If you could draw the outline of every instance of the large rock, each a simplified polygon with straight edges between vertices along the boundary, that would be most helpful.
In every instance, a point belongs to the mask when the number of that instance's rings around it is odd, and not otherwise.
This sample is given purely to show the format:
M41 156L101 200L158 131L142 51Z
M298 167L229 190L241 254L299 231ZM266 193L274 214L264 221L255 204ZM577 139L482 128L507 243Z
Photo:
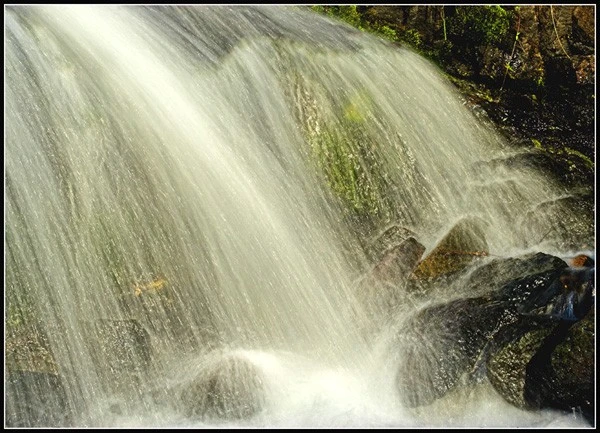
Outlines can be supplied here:
M488 378L497 391L509 402L518 407L528 409L550 408L581 412L592 423L594 402L594 268L564 268L557 271L548 271L507 284L497 293L507 298L509 310L516 307L517 313L493 338L486 352Z
M422 310L404 326L402 331L398 336L398 344L402 349L396 381L403 404L410 407L426 405L441 397L469 378L489 340L498 326L503 314L502 306L492 302L489 298L484 297L459 300L426 308Z
M248 359L237 353L224 353L220 351L216 351L205 356L198 366L190 371L190 376L179 392L181 404L186 415L192 417L198 417L209 420L237 420L250 418L260 412L265 404L265 384L262 372Z
M398 334L398 346L402 347L396 380L404 404L408 406L426 405L443 396L456 387L478 380L486 374L492 384L507 401L521 408L534 408L530 394L531 369L537 366L536 362L551 347L558 347L566 341L560 330L582 318L592 306L594 273L592 268L569 268L564 260L542 253L536 253L517 258L493 260L473 272L464 282L468 294L478 293L479 297L457 299L424 308L403 324L402 330ZM560 377L572 377L568 370L561 367ZM546 401L541 407L559 407ZM573 388L566 385L567 389L560 395L572 392ZM558 398L556 387L551 398ZM550 402L551 397L543 397Z

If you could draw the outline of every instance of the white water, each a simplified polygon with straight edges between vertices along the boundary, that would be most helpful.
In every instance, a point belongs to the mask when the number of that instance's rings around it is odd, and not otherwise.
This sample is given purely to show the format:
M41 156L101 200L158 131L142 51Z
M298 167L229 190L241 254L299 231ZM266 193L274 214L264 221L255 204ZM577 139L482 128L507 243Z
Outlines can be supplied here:
M356 298L353 282L367 267L360 239L398 221L415 231L429 251L458 219L468 214L484 219L491 253L508 256L522 251L559 248L563 239L550 237L521 221L527 210L564 194L537 173L484 164L510 155L511 150L489 127L472 115L436 68L417 55L296 8L51 6L8 8L6 18L6 131L5 135L7 288L19 302L29 304L44 328L71 404L78 408L75 425L130 427L212 425L181 414L181 405L168 389L186 379L188 364L200 363L214 346L238 354L264 375L265 408L243 424L253 426L369 427L580 425L580 420L551 413L527 413L511 407L486 385L421 412L402 409L397 399L386 336L368 334L381 320ZM349 126L357 129L369 154L351 160L379 200L377 211L365 229L357 230L318 170L314 155L329 151L322 137L332 133L336 140L352 140ZM150 334L155 363L132 391L115 390L123 372L98 355L99 320L137 320ZM156 390L167 390L161 401L146 398Z

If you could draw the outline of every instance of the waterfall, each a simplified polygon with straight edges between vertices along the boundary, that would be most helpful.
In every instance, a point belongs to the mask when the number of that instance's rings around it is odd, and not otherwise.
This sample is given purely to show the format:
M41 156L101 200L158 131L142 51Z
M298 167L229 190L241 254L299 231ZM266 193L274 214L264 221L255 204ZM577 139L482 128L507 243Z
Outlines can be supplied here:
M384 379L371 332L378 320L357 293L354 282L368 268L364 242L396 221L418 234L429 251L450 226L465 216L483 219L491 254L504 255L535 248L560 249L565 239L530 224L524 216L544 203L559 199L565 193L533 169L510 167L502 162L518 151L468 108L434 65L414 52L388 43L297 7L185 6L75 6L12 6L5 9L5 229L7 330L35 334L50 354L44 369L59 375L76 426L203 425L202 411L187 410L174 396L192 378L200 395L239 380L248 400L262 400L256 424L319 423L319 417L286 416L283 407L298 415L321 393L332 413L346 411L338 402L361 407L341 425L420 425L395 406L394 392ZM198 405L216 408L215 417L240 409L200 398ZM541 421L497 401L527 424ZM250 396L254 382L265 388L263 396ZM254 414L252 405L246 405L240 415ZM362 398L353 401L340 387ZM482 415L475 415L473 423L486 423Z

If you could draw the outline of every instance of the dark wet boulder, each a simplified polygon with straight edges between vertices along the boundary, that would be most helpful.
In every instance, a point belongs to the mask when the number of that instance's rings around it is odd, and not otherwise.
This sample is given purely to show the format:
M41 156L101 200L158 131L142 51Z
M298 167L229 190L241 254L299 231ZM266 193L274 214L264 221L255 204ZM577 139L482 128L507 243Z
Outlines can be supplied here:
M233 420L248 419L261 411L265 404L265 382L262 372L248 358L236 353L224 353L220 351L216 351L205 356L194 368L189 371L189 376L179 392L181 404L186 416L212 420Z
M557 257L539 252L541 253L532 253L517 257L505 258L495 258L483 264L472 271L464 284L465 292L471 296L493 292L501 288L509 282L531 275L567 267L567 263L563 260Z
M398 347L402 347L396 381L404 404L408 406L426 405L443 396L454 388L477 380L486 375L500 394L513 404L522 408L535 407L527 395L528 368L550 345L559 346L565 338L559 331L565 323L573 323L583 317L593 304L594 269L588 268L570 268L562 259L539 253L519 258L495 260L479 268L466 279L467 285L478 286L483 293L478 297L453 300L424 308L403 324L402 330L398 335ZM565 305L570 306L569 315L565 313ZM575 293L565 297L565 293Z
M72 425L73 417L73 411L70 406L68 398L60 376L56 373L28 371L7 371L5 379L5 426L12 428L44 427L49 428L68 427Z
M402 348L396 381L403 404L410 407L426 405L443 396L451 390L468 380L489 340L494 333L503 317L504 310L502 305L493 302L488 298L480 298L462 299L425 308L404 324L402 331L398 335L398 347Z
M511 319L497 333L488 345L486 356L487 376L494 387L506 400L518 407L529 409L549 408L581 411L589 420L593 412L594 354L594 268L568 268L544 272L509 283L498 293L507 299L508 311L515 311Z
M553 293L552 284L563 272L563 269L554 269L519 278L509 282L493 293L495 299L501 300L507 309L521 313L529 313L539 307L537 299L539 298L543 299L549 290Z
M488 255L488 246L484 230L485 222L477 218L464 218L454 225L444 237L430 253L418 265L413 273L414 278L418 280L431 280L461 271L471 264L477 259Z
M594 302L594 284L595 268L564 268L547 288L537 293L533 293L531 297L520 307L520 311L529 312L534 312L537 314L546 315L569 321L576 321L580 320L588 313Z

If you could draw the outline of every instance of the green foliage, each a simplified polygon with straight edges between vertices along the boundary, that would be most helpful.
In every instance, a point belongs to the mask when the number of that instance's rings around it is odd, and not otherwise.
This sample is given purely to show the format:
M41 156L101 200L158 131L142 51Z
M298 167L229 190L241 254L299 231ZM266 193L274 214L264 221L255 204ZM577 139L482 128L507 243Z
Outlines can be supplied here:
M500 6L457 6L454 15L448 19L448 36L457 43L461 43L468 46L477 46L483 44L500 44L505 41L505 38L510 28L510 17L508 12Z
M417 49L421 49L422 45L422 41L420 33L417 30L413 29L409 29L404 32L404 33L402 37L402 40L408 43L412 46Z
M362 20L359 13L358 13L356 5L338 6L328 6L316 5L311 7L311 9L319 13L323 13L331 17L335 17L353 26L363 30L362 25Z
M382 37L391 41L398 41L398 37L396 31L388 26L386 25L382 25L384 26L380 26L374 27L372 31Z
M396 30L386 25L372 24L364 20L358 11L356 5L338 6L328 6L316 5L310 7L314 11L323 14L333 18L339 19L362 31L366 31L393 42L398 42L400 39L397 34ZM408 42L410 43L420 36L410 35Z

